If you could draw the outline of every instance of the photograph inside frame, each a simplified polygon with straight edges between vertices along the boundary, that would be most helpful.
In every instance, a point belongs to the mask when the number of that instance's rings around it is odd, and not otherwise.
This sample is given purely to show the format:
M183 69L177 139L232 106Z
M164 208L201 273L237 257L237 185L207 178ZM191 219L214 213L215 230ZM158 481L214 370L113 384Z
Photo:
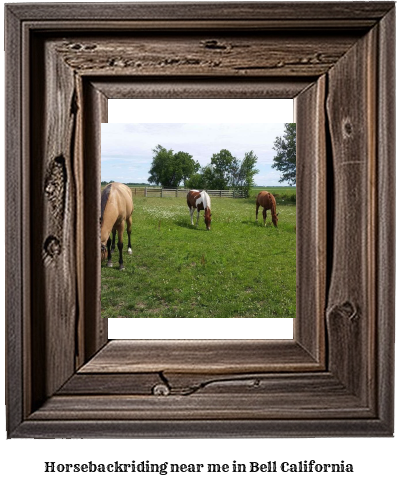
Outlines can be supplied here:
M176 122L168 123L102 123L101 140L101 310L103 318L295 318L296 302L296 124L291 122L233 123L215 121L211 123Z

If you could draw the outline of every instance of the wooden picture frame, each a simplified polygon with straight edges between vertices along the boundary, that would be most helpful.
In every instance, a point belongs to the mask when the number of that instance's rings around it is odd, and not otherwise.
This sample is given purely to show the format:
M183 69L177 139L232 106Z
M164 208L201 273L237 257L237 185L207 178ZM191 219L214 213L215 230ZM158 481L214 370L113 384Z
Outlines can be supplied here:
M395 11L393 2L279 3L242 3L134 4L6 4L6 183L6 223L7 425L9 438L106 437L392 436L393 432L394 268L394 167L395 161L394 62ZM166 98L294 98L296 107L298 180L297 253L297 311L293 340L211 341L107 341L106 322L100 318L100 247L93 236L99 234L100 148L100 123L106 121L108 98Z

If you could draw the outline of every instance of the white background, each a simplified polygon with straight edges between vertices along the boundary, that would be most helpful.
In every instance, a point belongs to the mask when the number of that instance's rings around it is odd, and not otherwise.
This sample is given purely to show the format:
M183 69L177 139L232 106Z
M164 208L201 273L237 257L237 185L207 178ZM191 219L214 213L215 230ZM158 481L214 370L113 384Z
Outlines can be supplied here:
M105 486L117 482L119 486L145 485L186 486L218 485L225 482L235 486L250 482L252 486L277 485L303 487L319 486L328 487L362 485L397 485L399 479L397 469L399 449L397 438L380 438L261 439L143 440L6 440L5 425L5 410L0 416L2 437L0 441L1 455L1 479L16 485L28 482L32 485L49 486L86 485L89 480L99 486ZM148 459L152 462L191 463L230 463L234 460L241 463L253 461L264 462L270 460L295 462L314 459L321 463L345 462L354 464L355 473L351 474L298 474L281 473L223 474L170 474L163 476L156 474L89 474L58 474L44 474L44 461L54 461L60 463L92 462L105 463L117 461L129 463L134 458L137 462ZM4 310L4 265L0 265L1 297L1 309ZM0 403L4 404L4 371L2 362L0 391L3 397ZM1 83L4 88L4 54L2 51L1 74ZM0 191L4 196L4 177L1 173ZM2 206L0 213L2 228L4 228L4 210ZM2 332L0 348L4 350L4 334ZM4 135L3 116L1 118L2 130ZM4 232L2 232L2 243L4 248ZM2 324L4 324L4 312L2 312ZM3 147L0 153L4 154Z
M285 123L294 121L294 108L293 100L260 100L254 99L228 100L224 99L202 100L175 100L166 99L162 100L109 100L108 107L108 123L209 123L209 114L212 113L212 123L243 123L247 121L253 123ZM113 318L108 320L108 338L113 339L126 339L130 338L143 339L262 339L293 339L293 320L288 318L272 319L264 319L238 318L231 320L226 318L212 319L189 319L125 318L121 319Z

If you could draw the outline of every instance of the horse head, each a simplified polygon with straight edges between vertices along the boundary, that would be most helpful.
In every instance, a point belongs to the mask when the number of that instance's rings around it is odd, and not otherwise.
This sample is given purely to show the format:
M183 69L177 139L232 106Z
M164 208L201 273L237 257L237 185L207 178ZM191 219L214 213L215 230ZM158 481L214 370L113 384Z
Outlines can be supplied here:
M211 228L211 212L210 208L206 208L204 218L205 216L205 222L207 230L210 230Z
M278 217L278 213L276 214L277 213L273 214L272 215L272 221L274 226L277 227Z

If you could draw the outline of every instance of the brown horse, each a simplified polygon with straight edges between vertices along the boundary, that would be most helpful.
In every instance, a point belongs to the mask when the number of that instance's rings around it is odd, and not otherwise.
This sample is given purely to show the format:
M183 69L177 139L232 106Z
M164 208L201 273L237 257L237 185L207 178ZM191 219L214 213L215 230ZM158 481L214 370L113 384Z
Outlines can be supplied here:
M270 193L266 191L260 191L257 197L256 204L256 220L258 220L258 212L259 206L263 206L263 217L264 225L266 225L267 210L271 210L273 226L277 227L278 217L277 219L278 213L276 213L276 202L274 196Z
M131 243L131 233L133 206L132 194L129 187L121 183L114 182L107 185L103 190L101 194L101 260L105 260L107 249L108 251L108 259L107 266L112 268L111 253L111 243L112 245L112 251L115 247L115 235L118 231L118 244L120 270L124 269L122 254L123 244L123 236L125 220L127 224L128 244L128 254L132 254ZM110 237L111 231L113 234L113 243Z
M191 219L191 223L193 226L193 218L194 208L198 209L197 210L197 220L196 225L198 225L199 217L200 210L204 210L205 223L207 230L210 230L211 224L211 203L209 195L204 191L190 190L187 195L187 204L189 208Z

